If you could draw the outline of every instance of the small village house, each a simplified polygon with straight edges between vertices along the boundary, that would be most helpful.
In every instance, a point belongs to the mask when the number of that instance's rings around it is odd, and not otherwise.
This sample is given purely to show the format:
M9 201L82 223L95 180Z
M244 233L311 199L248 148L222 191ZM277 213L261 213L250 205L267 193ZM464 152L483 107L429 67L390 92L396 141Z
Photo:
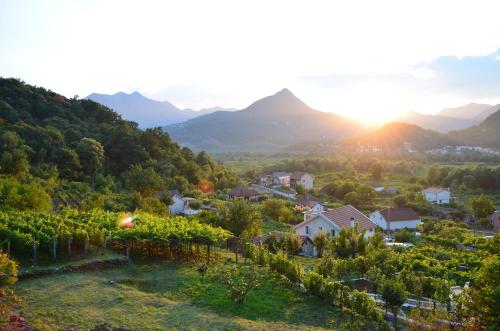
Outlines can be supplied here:
M228 195L229 199L243 199L251 201L257 201L260 195L257 191L245 185L241 185L229 191Z
M313 240L315 234L321 231L326 231L332 237L338 236L341 230L344 229L353 228L357 222L359 231L366 230L365 237L373 236L376 226L368 217L351 205L347 205L339 208L331 209L308 216L305 214L304 221L294 226L294 231L300 236L306 236Z
M273 184L283 186L290 187L290 173L286 172L273 172L272 175Z
M500 210L497 210L489 216L489 219L490 223L495 231L498 232L500 231Z
M409 208L387 208L382 210L374 212L370 216L371 221L376 224L384 230L396 230L405 228L412 229L416 229L417 225L423 224L419 216L413 209Z
M168 206L169 212L172 215L178 215L183 213L184 207L184 202L183 197L179 191L177 190L171 190L167 191L160 191L156 193L156 197L160 198L161 197L165 195L167 195L172 199L172 203Z
M305 172L295 172L290 175L290 185L293 187L297 185L301 185L307 190L309 190L313 188L313 177L307 173Z
M295 205L305 211L320 212L325 210L325 208L321 202L316 198L307 195L304 199L300 199L296 201Z
M422 194L425 198L425 199L431 203L438 204L449 204L451 200L451 193L449 190L441 188L431 187L426 189L422 190Z

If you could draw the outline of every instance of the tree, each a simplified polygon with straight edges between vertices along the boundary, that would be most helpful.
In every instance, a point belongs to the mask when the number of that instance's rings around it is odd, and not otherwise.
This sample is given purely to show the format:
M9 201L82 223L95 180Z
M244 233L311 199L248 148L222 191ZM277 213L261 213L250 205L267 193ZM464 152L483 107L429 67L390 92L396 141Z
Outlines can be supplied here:
M237 236L241 236L245 238L251 238L261 234L262 222L262 216L257 207L245 201L246 200L237 199L226 204L218 209L218 213L219 225L230 231Z
M96 173L101 170L103 165L104 159L104 149L101 143L96 140L91 138L86 137L81 139L77 146L77 152L84 172L90 176L92 181L92 186L94 183L94 178Z
M136 191L140 192L142 196L150 196L159 190L164 186L162 178L157 174L153 168L148 168L144 169L141 165L133 165L129 171L122 173L122 178L125 188L131 191Z
M295 190L299 195L303 196L307 193L305 188L302 184L299 184L295 185Z
M407 207L408 205L408 198L404 195L398 195L393 198L393 202L394 206L399 208L403 207Z
M325 231L321 230L317 232L316 233L313 238L313 243L316 249L318 257L322 257L323 253L324 250L328 241L329 235L329 233Z
M258 269L255 267L249 270L245 268L238 268L231 266L224 270L221 276L223 282L228 288L229 295L233 302L240 304L243 304L249 292L259 286L261 282L262 276Z
M4 151L1 156L0 165L2 172L13 176L17 179L22 179L26 178L29 174L29 162L27 157L24 151L19 149L15 149L12 153L10 152Z
M300 238L297 234L293 233L286 233L284 237L284 241L285 245L284 246L288 253L294 255L292 254L296 254L300 251L301 247L301 243Z
M7 318L9 313L11 312L11 308L18 302L18 300L14 293L10 288L10 286L17 281L17 263L9 258L6 254L0 252L0 324Z
M444 279L436 278L437 279L433 279L433 286L435 290L432 296L434 300L439 302L444 305L448 305L450 300L451 290L450 285L448 281ZM435 309L435 302L434 304L434 311Z
M388 306L392 308L392 311L394 315L394 327L395 331L398 331L397 324L397 315L400 307L406 302L407 298L407 293L404 284L399 280L391 280L387 279L383 281L382 290L382 297Z
M79 157L77 153L73 149L67 148L62 148L57 150L56 155L56 162L59 173L62 178L67 179L73 180L78 178L80 171L81 167Z
M284 212L288 209L284 200L280 199L268 199L263 203L262 208L262 213L273 220L278 221Z
M372 178L375 180L380 180L382 177L383 168L381 164L378 162L376 162L372 164L371 168Z
M344 200L343 198L345 204L356 205L358 205L360 201L358 193L354 192L349 192L344 196Z
M500 259L497 255L489 258L483 262L483 267L478 270L475 274L470 289L464 293L464 297L462 301L464 306L464 313L469 321L475 321L480 324L480 329L493 330L500 330L500 317L498 313L499 309L500 285Z
M356 221L353 228L345 228L340 231L339 236L333 238L331 245L332 251L335 256L342 258L349 258L347 257L355 258L357 254L364 254L366 248L367 242L365 235L365 230L358 232L359 226Z
M473 215L477 218L484 218L488 216L495 211L492 200L488 197L485 197L482 193L480 197L478 197L472 198L469 203L472 210Z

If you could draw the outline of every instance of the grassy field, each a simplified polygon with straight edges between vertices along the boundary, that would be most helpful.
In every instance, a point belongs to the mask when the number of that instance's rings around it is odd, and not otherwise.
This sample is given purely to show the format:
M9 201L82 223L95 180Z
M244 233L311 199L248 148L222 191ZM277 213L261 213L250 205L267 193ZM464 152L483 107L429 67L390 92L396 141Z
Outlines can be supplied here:
M250 293L245 304L239 305L232 302L228 297L226 287L208 276L200 277L196 270L198 266L189 264L179 265L148 261L112 269L85 273L77 272L21 281L17 283L15 289L23 301L21 309L28 320L37 330L52 330L71 327L80 330L85 330L97 324L106 322L114 326L134 328L145 330L175 329L184 330L318 330L338 327L344 320L340 312L313 297L298 293L295 289L271 277L267 277L259 287Z
M263 221L262 226L262 230L264 234L270 232L270 231L274 231L289 232L291 229L291 225L286 224L275 221L268 218Z

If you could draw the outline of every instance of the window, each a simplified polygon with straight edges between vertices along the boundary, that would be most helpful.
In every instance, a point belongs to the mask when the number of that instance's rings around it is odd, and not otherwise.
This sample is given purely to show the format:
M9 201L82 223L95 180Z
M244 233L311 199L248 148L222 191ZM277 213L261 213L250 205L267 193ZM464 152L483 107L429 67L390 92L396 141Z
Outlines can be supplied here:
M323 229L320 225L319 230L320 231L324 230Z
M331 232L332 237L336 236L335 235L335 229L332 229Z
M309 228L310 227L306 226L306 234L309 234Z

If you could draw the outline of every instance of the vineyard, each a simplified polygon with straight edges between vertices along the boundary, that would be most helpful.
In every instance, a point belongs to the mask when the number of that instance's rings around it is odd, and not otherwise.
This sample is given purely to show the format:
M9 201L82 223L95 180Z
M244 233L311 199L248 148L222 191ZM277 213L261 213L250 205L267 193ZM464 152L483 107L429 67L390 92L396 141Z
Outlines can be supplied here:
M116 247L126 247L128 254L129 248L143 253L159 255L177 256L185 245L191 249L191 244L204 244L208 246L222 242L232 236L230 232L201 223L195 220L188 220L182 217L160 217L145 213L138 213L130 217L130 222L125 226L118 221L124 214L96 210L84 213L73 211L62 214L52 214L26 211L20 212L0 212L0 248L16 255L31 254L35 263L38 255L46 253L55 259L63 252L68 258L77 253L85 256L91 248L97 251L104 251L108 245ZM160 255L158 250L160 246L162 250Z

